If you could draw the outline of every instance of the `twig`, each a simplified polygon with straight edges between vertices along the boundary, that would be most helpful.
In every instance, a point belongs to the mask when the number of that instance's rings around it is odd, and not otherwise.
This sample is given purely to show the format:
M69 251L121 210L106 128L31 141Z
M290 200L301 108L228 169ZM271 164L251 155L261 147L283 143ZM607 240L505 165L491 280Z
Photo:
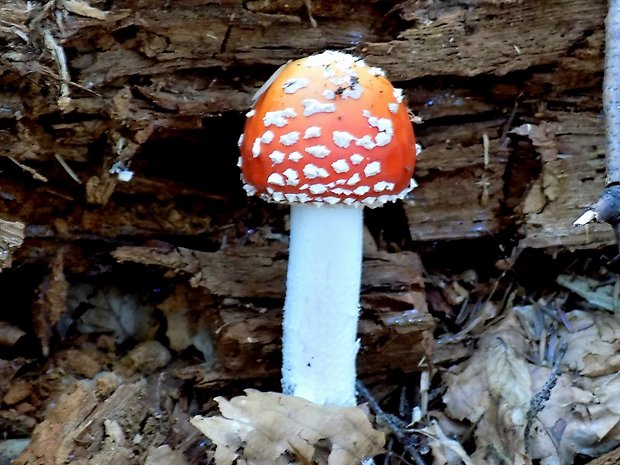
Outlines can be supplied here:
M319 26L318 25L312 14L312 0L304 0L304 3L306 7L310 23L313 28L317 28Z
M63 47L58 44L49 29L44 29L43 34L45 45L51 52L58 66L58 72L61 79L60 84L60 95L58 99L58 106L63 111L68 108L70 101L69 85L66 83L70 81L66 57Z
M473 462L467 453L459 442L455 440L450 438L444 433L439 424L434 418L431 423L432 427L432 431L435 435L437 440L444 448L448 448L454 452L461 460L465 465L473 465Z
M390 438L387 445L386 450L386 454L383 463L383 465L389 465L388 461L391 453L392 453L392 451L394 440L393 438Z
M508 140L508 134L511 128L515 118L518 107L519 99L522 95L520 92L515 100L513 108L511 113L501 133L499 142L500 148L504 148Z
M606 159L607 165L607 173L606 186L597 201L573 223L577 226L584 225L594 220L610 224L614 231L617 242L620 246L620 83L620 0L610 0L606 22L606 35L605 64L603 88L603 108L605 116L607 149Z
M505 465L510 465L514 462L502 451L494 444L492 443L487 446L488 453L493 456L500 464Z
M539 392L538 391L530 401L529 408L526 417L526 425L524 431L525 452L529 455L529 444L532 426L537 416L544 408L546 402L551 398L551 392L555 386L559 375L561 362L567 350L567 346L564 342L560 347L552 368L547 379Z
M41 71L43 74L68 85L75 87L84 91L92 94L98 97L102 97L102 94L95 91L85 86L70 80L63 79L57 74L50 70L46 68L42 68Z
M430 373L427 369L421 372L420 379L420 413L422 417L426 416L428 412L429 397L430 383Z
M38 173L37 171L30 167L20 162L13 157L12 156L8 156L9 161L10 160L19 167L23 170L29 173L33 176L34 179L44 182L48 182L48 179L44 176Z
M66 162L62 157L62 156L58 154L54 154L54 155L56 159L71 178L79 184L81 184L81 181L78 176L75 172Z
M403 431L407 426L405 422L394 416L387 413L380 407L378 403L359 379L356 383L356 388L361 397L366 401L371 409L379 419L381 419L411 456L417 465L427 465L417 449L411 445L411 441L407 434Z
M489 169L490 160L489 153L489 149L490 143L488 134L485 131L482 136L483 148L483 160L484 166L479 184L481 185L482 191L480 199L480 205L485 208L488 204L490 195L489 194L489 189L490 183L487 178L487 172Z

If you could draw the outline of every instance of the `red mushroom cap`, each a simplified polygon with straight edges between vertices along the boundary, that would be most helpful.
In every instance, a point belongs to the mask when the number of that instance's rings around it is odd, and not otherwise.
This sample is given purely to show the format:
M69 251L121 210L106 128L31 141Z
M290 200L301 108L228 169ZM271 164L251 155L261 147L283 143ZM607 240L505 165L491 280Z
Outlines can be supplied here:
M414 133L400 89L395 89L378 68L368 67L361 59L339 52L328 51L287 64L272 77L266 89L259 95L254 109L248 113L244 133L240 139L242 178L249 196L256 194L269 201L292 203L303 203L307 202L375 207L405 196L415 185L412 179L416 153Z

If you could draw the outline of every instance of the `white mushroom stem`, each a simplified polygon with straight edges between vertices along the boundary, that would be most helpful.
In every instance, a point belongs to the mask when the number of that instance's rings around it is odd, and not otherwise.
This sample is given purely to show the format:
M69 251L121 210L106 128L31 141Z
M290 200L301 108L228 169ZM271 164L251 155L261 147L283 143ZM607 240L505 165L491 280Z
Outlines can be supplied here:
M361 277L363 225L363 208L337 206L291 205L289 257L283 327L283 393L301 397L318 404L355 405L356 356L359 346L357 334Z

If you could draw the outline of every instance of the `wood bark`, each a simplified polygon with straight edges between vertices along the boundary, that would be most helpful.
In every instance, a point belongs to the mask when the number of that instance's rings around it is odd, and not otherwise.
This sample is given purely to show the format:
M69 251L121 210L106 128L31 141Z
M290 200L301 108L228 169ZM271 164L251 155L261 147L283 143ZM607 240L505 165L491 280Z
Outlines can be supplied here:
M409 198L383 216L381 228L389 228L404 211L412 240L420 242L493 237L515 239L520 247L595 247L613 242L613 233L602 224L574 230L572 222L597 196L605 182L605 144L601 105L605 2L601 0L516 1L496 0L434 2L421 0L356 2L350 1L210 1L116 0L109 2L76 0L36 3L17 0L0 4L0 267L52 262L61 246L70 285L78 284L83 276L103 275L115 267L112 251L120 259L124 246L139 247L130 261L171 269L218 298L248 299L252 305L283 296L285 251L265 256L257 245L269 243L268 235L286 235L286 208L247 198L240 187L236 145L252 95L282 62L328 48L350 51L383 68L404 91L414 115L417 138L422 147L415 174L420 185ZM433 325L427 315L406 314L412 308L425 310L420 287L399 289L401 273L393 273L396 254L388 267L366 266L377 282L385 282L385 292L366 292L361 330L372 349L360 357L371 371L385 365L411 367L419 361ZM232 372L278 351L279 309L272 301L267 312L249 317L246 302L219 311L213 321L226 323L220 341L222 364ZM249 295L237 285L245 269L256 283ZM233 245L235 252L208 257L201 256ZM175 252L166 256L156 252L162 240ZM183 269L184 255L204 257L188 261L193 269ZM260 333L261 344L246 343ZM132 171L129 183L118 179ZM401 327L396 321L416 321Z
M600 225L574 230L570 223L596 198L605 182L604 125L600 118L605 2L601 0L517 1L497 0L433 2L416 0L363 2L293 1L282 2L185 0L173 3L155 0L101 2L77 0L33 4L17 0L1 5L0 96L2 103L0 137L2 175L0 213L3 220L24 222L27 236L61 240L87 237L94 240L162 234L197 235L213 229L213 212L228 208L244 213L248 205L239 192L236 140L242 129L243 116L257 87L284 61L327 48L344 49L364 56L370 64L382 67L404 89L413 112L423 121L415 126L422 150L415 175L421 186L404 203L414 241L477 238L507 234L522 240L522 246L597 246L614 240L611 231ZM526 123L546 131L545 147L512 130ZM135 172L130 183L119 182L115 173L126 168Z
M62 395L46 417L34 430L30 445L13 463L23 465L57 465L68 463L83 465L96 463L112 465L116 463L133 464L155 463L188 464L180 453L189 451L199 439L200 433L191 427L188 414L178 411L168 411L163 401L171 402L167 397L172 389L160 380L150 383L144 378L132 383L112 385L105 375L96 382L89 380L77 382ZM170 456L163 460L154 460L162 453L161 446L163 442Z
M199 386L205 387L219 384L231 379L260 378L277 375L280 369L282 305L284 301L287 261L286 246L276 246L233 249L216 252L202 252L180 248L148 247L120 247L112 253L118 260L163 267L173 273L188 277L195 290L182 287L174 293L184 295L185 303L172 305L178 312L180 308L191 308L194 316L188 318L208 327L214 341L215 366L198 366L184 370L182 376L197 380ZM410 252L392 253L366 253L362 275L361 316L359 326L361 347L357 365L360 372L366 374L395 369L407 372L416 371L428 364L434 326L434 319L429 315L423 290L423 268L418 256Z

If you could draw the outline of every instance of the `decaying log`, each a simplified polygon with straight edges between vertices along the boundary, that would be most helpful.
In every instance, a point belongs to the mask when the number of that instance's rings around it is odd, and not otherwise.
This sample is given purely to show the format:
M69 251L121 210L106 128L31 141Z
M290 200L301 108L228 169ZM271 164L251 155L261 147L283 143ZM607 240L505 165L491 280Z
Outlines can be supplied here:
M24 238L24 232L25 224L18 222L11 222L0 219L0 270L3 268L11 268L13 251L22 245Z
M161 445L176 447L179 455L185 439L198 436L189 425L188 415L180 412L172 413L161 408L169 401L166 386L143 379L134 383L115 385L109 381L109 377L102 376L98 382L91 380L77 382L74 387L61 396L44 421L35 428L30 446L12 463L24 465L59 465L64 463L83 464L97 463L110 465L115 463L132 464L149 463L148 458ZM180 434L175 438L170 437L169 432L175 430Z
M164 230L188 235L204 233L206 212L194 206L201 201L211 205L240 197L235 145L251 95L277 66L290 59L326 48L346 49L366 57L369 64L381 66L406 92L411 108L424 121L415 128L423 148L417 168L419 187L405 204L414 241L473 238L516 233L524 246L597 246L614 240L605 228L571 229L573 219L603 186L601 95L605 0L439 2L413 1L367 2L312 0L312 14L318 27L313 27L305 1L259 2L192 0L171 3L158 0L96 2L74 1L34 4L19 0L2 4L0 35L9 46L0 50L0 119L0 168L12 178L0 186L0 216L27 224L27 234L65 239L128 236ZM510 132L523 124L550 127L562 149L556 156L541 156L537 146ZM556 196L540 195L546 172L560 177L563 186ZM117 175L130 169L135 174L129 183L118 182ZM242 203L226 204L230 208L245 208ZM156 215L143 214L155 207Z
M513 133L527 136L541 161L541 170L539 178L529 187L520 206L524 221L520 228L524 238L521 242L522 247L540 247L555 246L578 247L588 244L607 244L614 235L608 226L599 224L590 225L586 228L576 228L567 218L577 218L589 205L596 196L604 183L605 163L605 134L600 115L559 112L548 112L545 121L535 126L527 125L516 128Z
M213 314L202 322L211 326L215 341L216 369L205 371L199 367L186 371L184 376L196 377L203 386L221 382L235 374L235 378L260 378L276 374L280 368L281 311L284 298L287 260L285 246L233 248L211 253L178 248L150 247L121 247L112 253L119 260L160 266L176 273L192 275L189 281L194 285L205 289L207 294L225 298L218 306L210 305L205 311ZM361 302L362 308L359 333L362 343L358 364L361 373L376 373L395 368L408 372L421 369L428 358L434 323L427 310L423 287L422 267L418 256L412 252L367 254L364 261Z
M192 285L206 288L212 294L224 297L243 298L283 298L285 290L285 278L287 263L287 250L284 244L275 244L271 246L259 247L241 247L229 248L216 252L203 252L184 248L161 245L150 247L137 247L129 246L117 248L112 254L119 262L129 261L148 265L159 265L179 273L186 273L191 275L190 281ZM362 289L365 293L385 290L391 292L407 291L414 285L419 292L423 289L422 266L418 256L411 252L391 253L378 252L365 254L362 281Z

